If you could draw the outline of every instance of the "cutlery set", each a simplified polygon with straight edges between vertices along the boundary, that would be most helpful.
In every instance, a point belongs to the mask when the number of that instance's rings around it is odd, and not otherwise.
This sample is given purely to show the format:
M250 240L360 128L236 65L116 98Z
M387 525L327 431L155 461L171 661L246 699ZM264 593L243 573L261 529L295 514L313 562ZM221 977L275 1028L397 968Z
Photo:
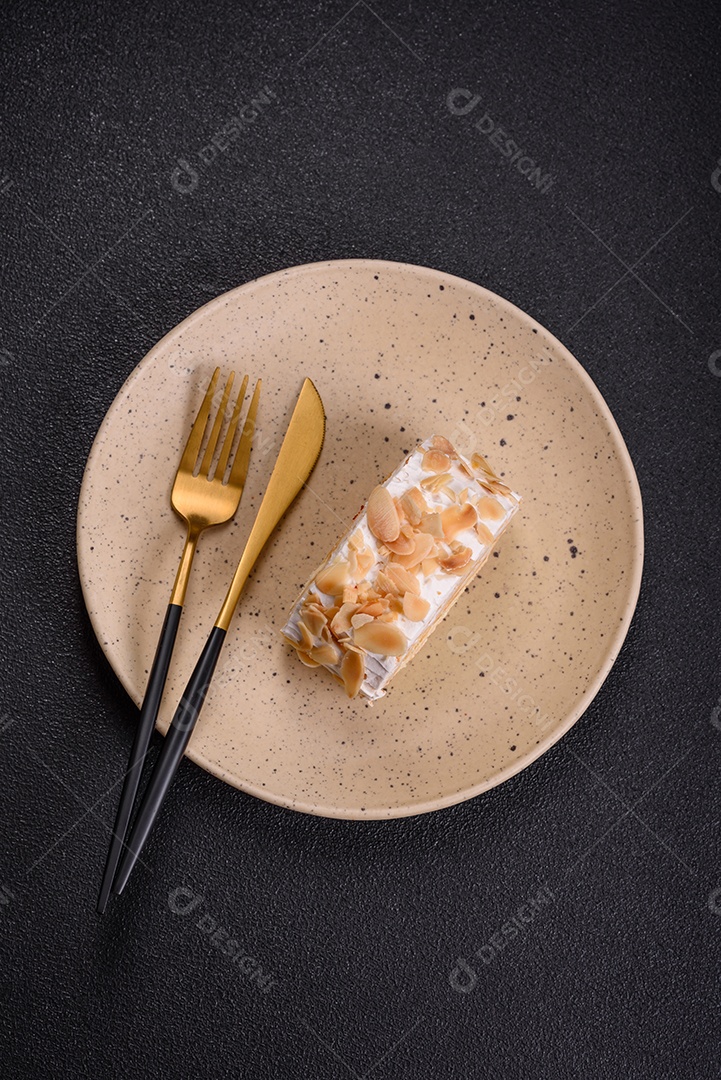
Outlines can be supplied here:
M126 772L98 900L98 912L104 912L111 894L121 894L149 835L195 727L245 583L272 532L306 482L320 454L325 434L325 417L321 399L311 379L305 379L259 509L224 602L179 703L131 828L130 823L152 732L157 719L183 609L188 582L199 538L205 529L231 521L240 504L248 470L261 386L257 380L235 451L236 439L249 378L245 376L231 410L230 403L235 374L229 376L207 439L205 439L220 373L216 368L182 454L172 490L171 505L187 527L187 537L151 669Z

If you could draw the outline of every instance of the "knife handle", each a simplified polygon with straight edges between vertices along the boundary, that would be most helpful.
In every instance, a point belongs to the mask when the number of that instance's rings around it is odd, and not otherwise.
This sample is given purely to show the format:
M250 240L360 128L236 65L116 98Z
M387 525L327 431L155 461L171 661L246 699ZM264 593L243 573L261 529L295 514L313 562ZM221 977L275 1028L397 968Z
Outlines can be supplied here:
M113 889L117 895L122 892L151 831L166 794L189 742L211 682L227 632L219 626L215 626L212 631L195 667L164 740L163 746L142 801L119 868Z
M136 728L105 866L97 907L99 913L104 912L109 898L116 869L119 861L150 740L158 714L183 609L181 604L170 603L167 609Z

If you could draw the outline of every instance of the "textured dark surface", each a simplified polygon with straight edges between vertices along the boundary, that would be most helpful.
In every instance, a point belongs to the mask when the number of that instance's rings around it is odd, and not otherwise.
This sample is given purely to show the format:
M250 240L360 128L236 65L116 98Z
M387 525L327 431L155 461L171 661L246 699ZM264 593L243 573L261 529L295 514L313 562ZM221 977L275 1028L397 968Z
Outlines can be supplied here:
M658 3L345 4L3 5L0 171L3 492L0 738L0 1026L3 1077L459 1077L715 1077L719 1075L718 993L721 951L718 475L721 366L719 309L721 209L717 6ZM202 302L245 280L288 265L351 255L431 265L479 282L533 314L575 352L609 401L634 459L645 501L648 554L639 609L620 659L594 705L563 741L522 775L468 804L418 819L367 825L299 816L244 796L185 762L145 855L149 865L101 920L94 910L117 793L108 793L127 758L135 714L93 639L79 592L74 550L74 514L84 462L99 423L125 377L155 341ZM554 182L539 191L474 124L486 113ZM209 164L198 153L266 85L272 102ZM474 113L452 116L445 98L456 87L481 95ZM170 182L181 158L199 173L194 191L181 195ZM450 975L460 957L473 964L474 979ZM244 956L253 956L268 981L259 987Z

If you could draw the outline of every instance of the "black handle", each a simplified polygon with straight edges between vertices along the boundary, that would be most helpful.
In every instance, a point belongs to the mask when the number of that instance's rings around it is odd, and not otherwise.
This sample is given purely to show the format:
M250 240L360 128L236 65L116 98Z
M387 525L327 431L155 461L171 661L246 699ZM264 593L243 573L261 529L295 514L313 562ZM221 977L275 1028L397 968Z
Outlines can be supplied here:
M165 738L164 744L141 803L136 820L125 847L125 851L114 883L114 892L119 895L123 890L152 828L165 796L180 763L203 705L227 632L216 625L211 633L192 674Z
M97 907L98 912L104 912L108 901L140 780L143 765L158 714L183 609L181 605L169 604L166 614L149 678L132 746L105 867Z

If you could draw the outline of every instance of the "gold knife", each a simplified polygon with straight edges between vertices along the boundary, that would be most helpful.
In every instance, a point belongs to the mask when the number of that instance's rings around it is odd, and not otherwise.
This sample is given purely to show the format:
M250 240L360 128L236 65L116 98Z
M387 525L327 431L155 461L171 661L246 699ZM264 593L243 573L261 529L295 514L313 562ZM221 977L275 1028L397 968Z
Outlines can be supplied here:
M204 702L226 635L246 581L264 546L280 520L307 480L319 457L325 434L325 415L321 399L312 381L306 377L251 532L217 619L185 690L164 740L163 747L145 793L114 883L114 893L121 894L152 828L167 791L181 761Z

